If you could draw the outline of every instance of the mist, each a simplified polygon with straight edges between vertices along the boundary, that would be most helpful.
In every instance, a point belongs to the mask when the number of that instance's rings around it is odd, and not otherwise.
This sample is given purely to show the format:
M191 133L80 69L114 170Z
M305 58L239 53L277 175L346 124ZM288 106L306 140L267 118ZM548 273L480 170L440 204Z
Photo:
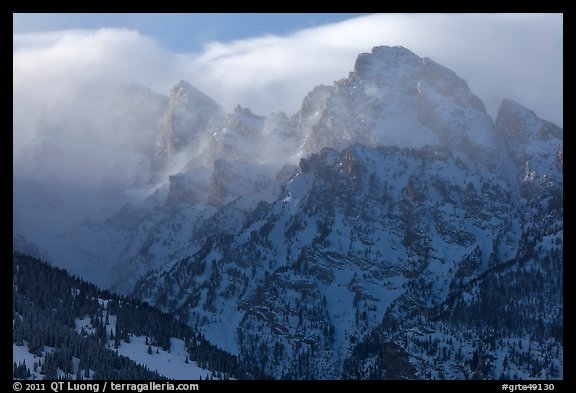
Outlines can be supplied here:
M148 124L137 123L131 116L147 112L147 102L136 108L123 99L126 87L135 82L165 96L177 80L184 79L210 96L228 112L238 104L262 115L282 110L290 115L298 110L305 95L317 84L328 84L347 76L359 52L369 52L375 45L402 45L422 57L429 57L453 70L467 81L471 89L484 101L490 114L494 116L502 98L511 98L532 109L541 117L562 125L562 66L563 26L562 15L531 14L523 15L387 15L365 16L338 23L298 31L286 36L269 35L229 42L209 42L200 53L178 53L162 48L155 40L136 31L123 29L74 30L43 33L19 34L13 36L13 96L14 228L35 237L69 228L103 207L105 203L135 184L144 187L149 169L148 155L157 135L157 116L151 115Z

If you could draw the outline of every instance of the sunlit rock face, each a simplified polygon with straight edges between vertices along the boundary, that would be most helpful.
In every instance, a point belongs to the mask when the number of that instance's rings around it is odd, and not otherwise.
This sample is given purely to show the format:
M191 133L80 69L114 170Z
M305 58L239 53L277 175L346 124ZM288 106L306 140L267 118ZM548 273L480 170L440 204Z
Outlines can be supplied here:
M368 146L391 145L406 147L421 147L427 145L458 145L471 144L475 146L490 147L494 144L494 125L479 98L471 93L466 83L452 71L427 58L421 58L403 47L375 47L371 53L360 54L349 77L339 81L332 87L317 88L305 100L301 111L302 123L311 130L306 146L307 151L316 151L327 146L339 149L353 143L361 143Z

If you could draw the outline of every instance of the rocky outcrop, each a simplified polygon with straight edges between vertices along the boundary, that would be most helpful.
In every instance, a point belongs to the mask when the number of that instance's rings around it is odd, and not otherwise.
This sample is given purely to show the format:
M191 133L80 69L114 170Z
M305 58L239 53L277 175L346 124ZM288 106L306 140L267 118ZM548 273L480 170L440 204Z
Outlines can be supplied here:
M168 102L168 107L163 117L160 127L160 138L154 158L154 168L161 170L174 155L188 147L192 155L201 149L208 127L220 113L220 108L212 99L185 81L180 81L172 88Z

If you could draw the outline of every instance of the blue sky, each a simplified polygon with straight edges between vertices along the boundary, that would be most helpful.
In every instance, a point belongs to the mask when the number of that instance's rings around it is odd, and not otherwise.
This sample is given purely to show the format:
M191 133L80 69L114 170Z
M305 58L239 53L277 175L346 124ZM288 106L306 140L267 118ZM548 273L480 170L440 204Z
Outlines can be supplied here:
M341 21L353 18L364 14L342 13L294 13L290 14L276 13L212 13L208 14L188 13L109 14L97 13L43 14L32 13L28 14L14 14L13 21L13 33L27 33L71 29L125 28L136 30L145 35L153 37L163 46L174 51L199 51L206 42L213 41L227 41L269 34L286 35L298 30Z

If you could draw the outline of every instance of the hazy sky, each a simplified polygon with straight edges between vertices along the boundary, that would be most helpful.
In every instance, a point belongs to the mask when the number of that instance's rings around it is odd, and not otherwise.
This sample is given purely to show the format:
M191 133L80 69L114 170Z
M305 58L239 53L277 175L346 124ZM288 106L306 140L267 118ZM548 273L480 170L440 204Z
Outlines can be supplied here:
M490 113L494 115L503 96L511 98L532 109L542 117L562 125L563 43L563 18L561 14L204 14L14 14L14 88L24 87L19 78L33 78L40 86L45 80L72 83L71 78L106 78L139 82L165 94L178 79L185 79L206 92L227 108L240 104L263 114L280 109L290 113L297 110L304 95L319 83L329 83L347 76L358 53L369 51L374 45L402 45L423 57L429 57L453 70L468 82L472 90L484 100ZM40 71L28 65L40 62L47 68Z
M348 76L359 53L368 52L376 45L401 45L424 57L428 57L456 72L484 102L490 114L494 116L503 97L510 98L533 110L542 118L563 125L563 18L560 14L149 14L15 14L13 37L13 116L14 190L14 220L41 232L52 229L57 221L78 219L103 199L107 190L127 183L145 167L138 144L142 137L140 129L119 130L124 114L121 103L102 98L116 84L137 82L165 95L180 78L186 80L208 94L230 112L237 103L263 115L280 110L292 115L298 110L305 95L320 83L329 84Z

